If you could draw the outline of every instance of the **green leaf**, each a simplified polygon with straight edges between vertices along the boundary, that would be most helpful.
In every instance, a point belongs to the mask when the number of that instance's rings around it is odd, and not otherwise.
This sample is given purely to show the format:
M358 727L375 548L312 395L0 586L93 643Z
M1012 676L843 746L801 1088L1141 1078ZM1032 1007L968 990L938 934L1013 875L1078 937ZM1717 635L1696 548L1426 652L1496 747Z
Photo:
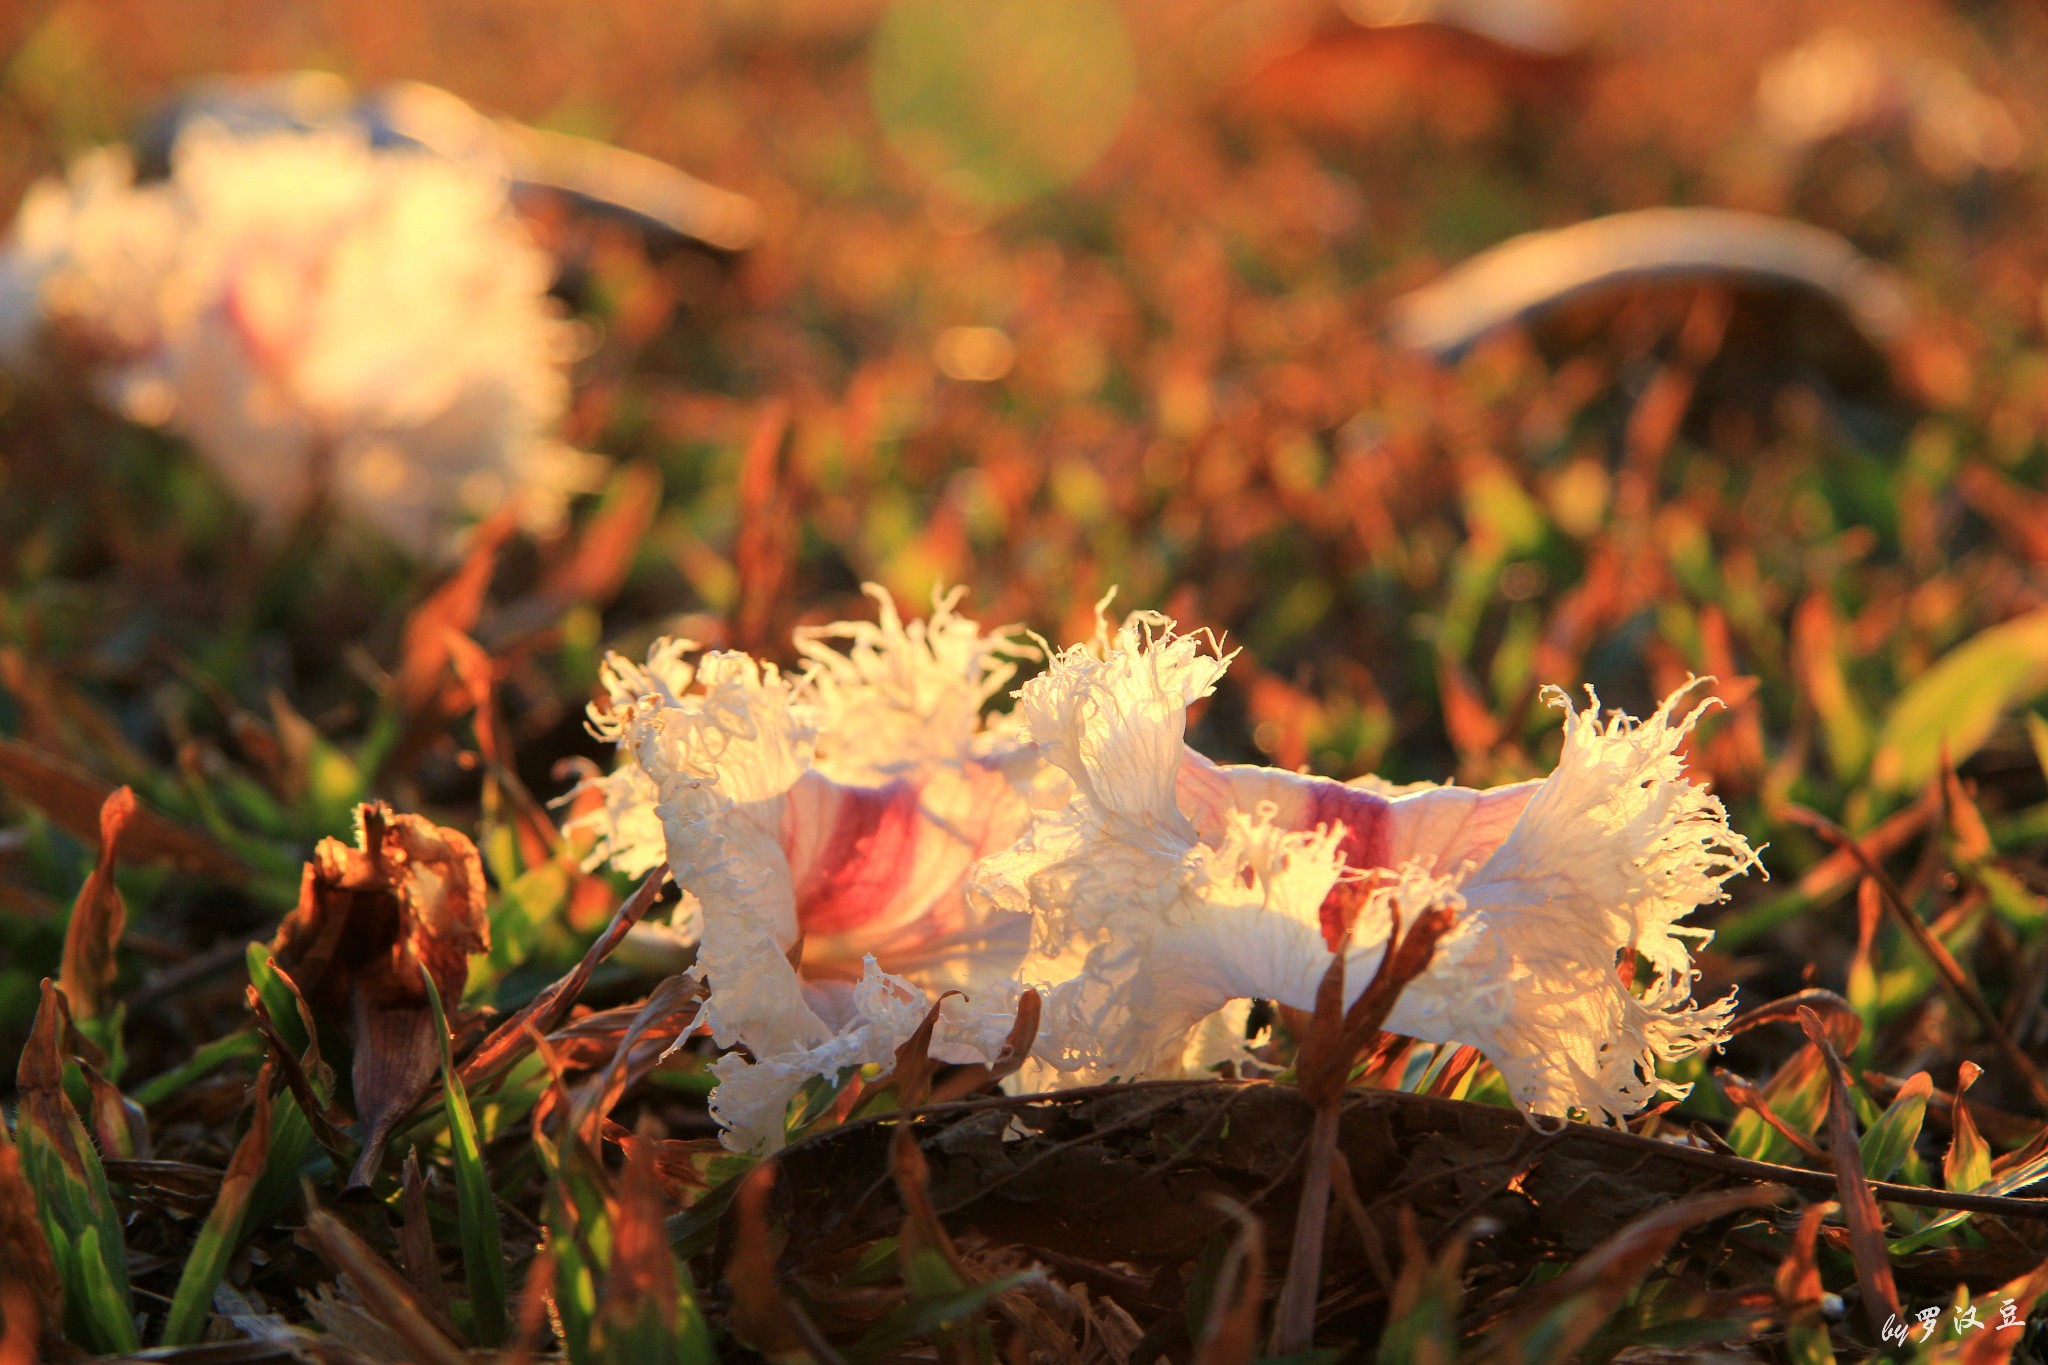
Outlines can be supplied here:
M252 1031L244 1030L203 1045L184 1063L147 1080L128 1092L131 1099L146 1109L171 1097L189 1085L227 1062L247 1057L258 1057L264 1052L262 1040Z
M484 1165L476 1122L453 1060L449 1032L440 995L429 973L421 969L433 1013L440 1050L458 1199L458 1212L464 1263L478 1339L485 1346L496 1347L503 1342L506 1330L507 1293L504 1256L489 1173Z
M32 1191L65 1294L63 1309L66 1336L100 1353L131 1353L138 1349L121 1221L96 1148L66 1092L67 1084L83 1085L83 1078L62 1045L68 1015L61 990L45 979L30 1042L22 1053L16 1081L21 1096L15 1135L23 1176Z
M290 1090L278 1095L273 1111L269 1153L265 1168L250 1197L249 1211L245 1216L245 1227L257 1227L269 1224L303 1199L303 1180L325 1163L331 1170L332 1158L320 1149L313 1127Z
M1765 1102L1794 1131L1812 1137L1823 1122L1830 1078L1820 1054L1809 1046L1794 1054L1760 1090ZM1738 1154L1751 1159L1797 1164L1802 1158L1797 1148L1752 1110L1743 1107L1729 1127L1728 1141Z
M1966 1059L1959 1066L1955 1093L1952 1141L1943 1166L1944 1183L1949 1190L1964 1192L1980 1190L1990 1182L1993 1172L1989 1144L1982 1136L1966 1103L1967 1092L1982 1073L1982 1068Z
M239 1242L250 1197L269 1160L272 1133L271 1066L266 1063L256 1080L255 1111L248 1129L236 1147L215 1202L185 1262L164 1329L163 1346L184 1346L199 1343L209 1318L213 1295Z
M942 1295L917 1297L882 1316L859 1342L845 1352L845 1358L854 1365L895 1358L895 1348L909 1340L931 1336L945 1326L968 1318L996 1297L1038 1279L1034 1272L1019 1272Z
M298 1056L307 1050L309 1040L298 996L284 981L274 963L271 949L263 943L250 943L245 956L250 981L261 997L281 1040Z
M1860 1146L1862 1164L1867 1178L1887 1181L1897 1170L1913 1147L1921 1130L1932 1083L1929 1073L1922 1071L1907 1080L1886 1110L1865 1133Z
M1881 725L1871 777L1881 791L1893 794L1917 791L1936 774L1944 742L1952 762L1960 763L1985 743L2006 711L2048 688L2048 607L1985 630L1949 652L1906 687Z
M672 1216L666 1224L666 1231L679 1259L686 1262L710 1248L716 1240L724 1213L730 1206L746 1174L757 1162L752 1158L740 1158L729 1175L714 1165L711 1174L713 1178L724 1177L689 1207Z

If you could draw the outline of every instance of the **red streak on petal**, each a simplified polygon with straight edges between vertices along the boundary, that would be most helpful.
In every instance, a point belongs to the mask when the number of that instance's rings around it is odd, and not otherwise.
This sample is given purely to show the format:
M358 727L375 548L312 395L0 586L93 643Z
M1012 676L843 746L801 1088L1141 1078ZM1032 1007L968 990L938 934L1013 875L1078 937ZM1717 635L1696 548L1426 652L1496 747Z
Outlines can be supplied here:
M1301 829L1340 823L1346 829L1338 848L1347 866L1359 872L1387 868L1390 837L1388 800L1374 793L1333 782L1316 782L1303 809ZM1352 921L1377 883L1369 877L1341 882L1330 890L1320 908L1321 925L1327 947L1336 952Z
M897 900L914 868L917 845L924 823L916 787L901 780L880 788L842 788L830 806L832 825L795 889L796 914L801 933L820 936L849 932L880 917ZM785 848L794 842L785 830Z

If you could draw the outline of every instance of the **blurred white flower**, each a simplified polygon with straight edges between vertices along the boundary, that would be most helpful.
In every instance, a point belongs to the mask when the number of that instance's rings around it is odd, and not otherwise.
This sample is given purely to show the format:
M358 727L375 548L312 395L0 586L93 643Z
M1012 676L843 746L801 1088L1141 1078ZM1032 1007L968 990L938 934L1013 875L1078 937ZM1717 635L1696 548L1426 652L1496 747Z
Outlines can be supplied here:
M64 345L85 362L125 368L152 354L162 342L158 300L176 249L178 226L168 195L137 192L132 161L123 149L103 147L77 160L65 180L44 179L29 188L0 254L0 365L29 368L41 346Z
M931 618L906 625L878 589L878 623L838 623L800 636L804 668L794 679L739 652L711 651L689 666L686 643L659 643L644 668L613 660L605 677L609 701L592 712L599 733L620 741L620 767L597 783L606 803L580 820L617 866L646 869L664 856L696 917L697 966L711 985L705 1020L719 1044L746 1049L717 1063L720 1086L711 1103L733 1145L754 1150L781 1141L788 1103L807 1081L855 1065L889 1062L938 997L949 990L931 1054L944 1061L993 1061L1008 1035L1020 991L1015 972L1030 940L1029 916L969 907L963 886L977 858L1015 842L1029 821L1036 763L1027 747L984 723L980 707L1007 679L1021 647L1004 631L988 633L954 613L959 594L936 597Z
M535 524L559 518L566 495L589 481L592 461L550 435L566 404L573 332L546 295L553 267L511 211L503 178L423 152L373 148L357 129L240 134L201 120L179 135L167 180L137 184L124 153L100 151L30 192L0 259L0 360L22 365L47 348L84 360L108 398L137 421L170 424L189 438L276 532L322 497L417 552L443 545L460 515L488 512L513 499Z
M1083 1079L1171 1074L1205 1059L1204 1023L1233 1002L1262 997L1307 1010L1337 951L1345 954L1348 1002L1366 987L1384 952L1395 912L1405 926L1431 904L1453 909L1456 919L1426 973L1404 991L1386 1027L1424 1041L1471 1043L1502 1071L1515 1102L1529 1113L1617 1119L1670 1089L1655 1066L1716 1043L1731 1001L1694 1005L1690 946L1709 935L1678 922L1756 860L1714 797L1684 778L1677 748L1698 713L1677 716L1675 696L1643 723L1568 706L1560 764L1548 779L1483 792L1447 787L1399 795L1269 769L1217 767L1183 748L1186 706L1211 690L1228 662L1156 616L1138 615L1107 645L1066 650L1020 693L1030 736L1075 785L1067 807L1039 817L1016 848L983 861L971 898L994 909L1030 910L1040 930L1023 979L1049 989L1040 1057ZM1632 990L1619 968L1638 965Z
M1757 117L1765 134L1787 149L1805 149L1838 136L1875 133L1893 127L1902 128L1922 166L1941 179L1954 182L1977 170L1999 171L2012 167L2026 149L2025 135L2003 101L1979 88L1963 71L1934 55L1892 49L1865 35L1832 26L1773 56L1760 72L1756 94Z

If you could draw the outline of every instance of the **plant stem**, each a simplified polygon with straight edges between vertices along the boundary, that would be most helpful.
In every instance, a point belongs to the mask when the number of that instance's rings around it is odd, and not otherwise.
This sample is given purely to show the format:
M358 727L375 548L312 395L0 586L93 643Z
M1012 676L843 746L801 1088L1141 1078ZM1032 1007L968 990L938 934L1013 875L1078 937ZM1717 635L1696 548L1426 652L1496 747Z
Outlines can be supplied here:
M1312 1344L1331 1191L1343 1099L1342 1091L1317 1105L1307 1148L1306 1165L1285 1280L1276 1306L1270 1349L1272 1355L1283 1356L1309 1349Z

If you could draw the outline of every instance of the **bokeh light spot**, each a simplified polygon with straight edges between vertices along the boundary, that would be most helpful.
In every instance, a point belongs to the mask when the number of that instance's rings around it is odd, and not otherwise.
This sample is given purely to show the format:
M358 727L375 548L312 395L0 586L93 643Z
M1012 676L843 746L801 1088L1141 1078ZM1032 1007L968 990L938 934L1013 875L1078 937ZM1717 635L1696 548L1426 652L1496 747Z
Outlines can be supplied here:
M891 146L946 197L962 205L1003 208L1054 190L1086 171L1107 149L1128 113L1136 89L1132 49L1121 13L1111 0L895 0L876 33L870 87L876 116Z
M953 379L975 382L991 382L1002 378L1010 372L1015 360L1015 346L1007 334L997 328L982 326L949 328L940 334L934 346L934 359L941 372Z

